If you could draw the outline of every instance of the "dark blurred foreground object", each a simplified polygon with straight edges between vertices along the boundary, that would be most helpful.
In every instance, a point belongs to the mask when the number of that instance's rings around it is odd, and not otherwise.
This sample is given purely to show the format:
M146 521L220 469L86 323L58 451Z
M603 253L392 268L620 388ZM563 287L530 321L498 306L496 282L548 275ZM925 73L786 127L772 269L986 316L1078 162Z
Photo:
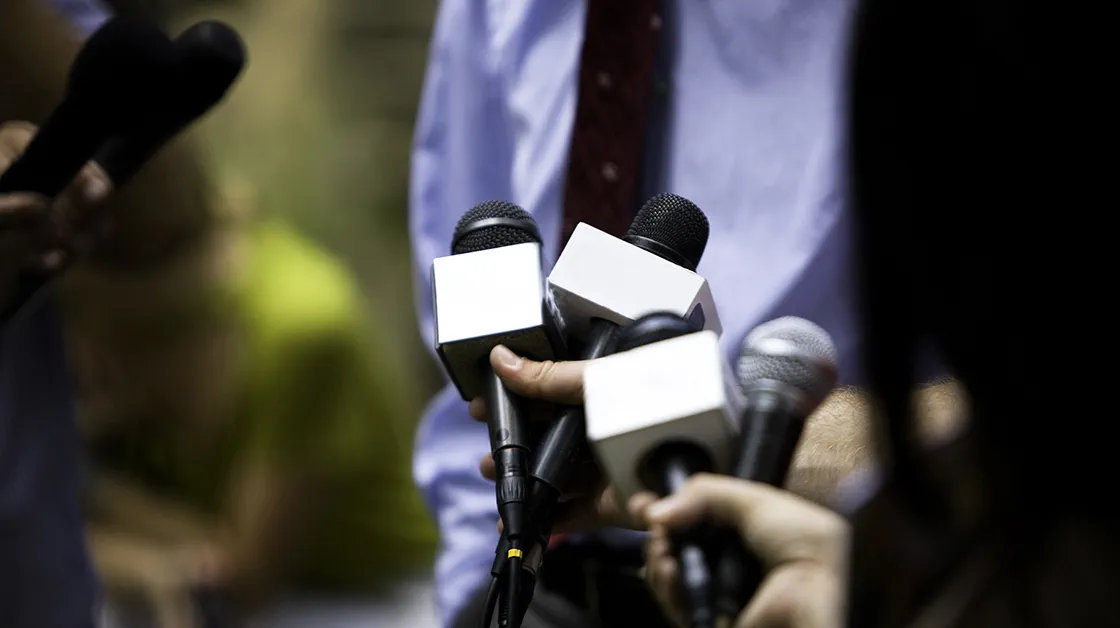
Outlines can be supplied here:
M1111 368L1099 373L1094 365L1115 354L1114 310L1106 309L1107 285L1099 275L1108 246L1091 240L1111 231L1099 224L1115 205L1112 175L1105 175L1097 143L1117 108L1106 102L1106 55L1078 49L1072 42L1102 41L1088 32L1099 20L1086 2L1070 5L963 0L935 4L864 0L858 10L851 90L853 191L863 258L863 308L871 386L881 403L886 482L855 516L850 626L1119 626L1120 532L1111 503L1116 479L1115 442L1097 433L1089 422L1112 422ZM932 346L968 390L972 427L962 439L930 454L916 455L908 394L917 350Z

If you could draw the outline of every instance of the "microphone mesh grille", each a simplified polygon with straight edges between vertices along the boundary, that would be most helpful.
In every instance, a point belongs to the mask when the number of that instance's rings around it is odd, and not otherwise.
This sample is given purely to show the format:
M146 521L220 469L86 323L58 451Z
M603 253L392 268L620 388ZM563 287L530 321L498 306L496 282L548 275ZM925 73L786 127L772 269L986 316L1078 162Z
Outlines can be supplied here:
M495 226L478 229L465 235L460 240L460 235L478 221L494 218L504 218L524 221L530 224L535 224L533 217L523 209L512 203L505 201L487 201L472 208L465 213L456 226L453 240L455 244L452 254L459 254L479 251L532 242L539 242L539 238L529 230L510 226Z
M738 363L738 375L741 386L745 389L759 381L766 380L781 382L813 397L817 402L835 385L837 362L837 351L828 333L814 323L798 317L783 317L760 325L750 332L744 341ZM788 345L788 351L774 352L772 341L785 341Z
M637 236L652 240L669 248L691 262L693 267L699 263L709 237L709 222L701 210L692 202L675 194L663 193L650 198L637 213L627 233L628 236Z

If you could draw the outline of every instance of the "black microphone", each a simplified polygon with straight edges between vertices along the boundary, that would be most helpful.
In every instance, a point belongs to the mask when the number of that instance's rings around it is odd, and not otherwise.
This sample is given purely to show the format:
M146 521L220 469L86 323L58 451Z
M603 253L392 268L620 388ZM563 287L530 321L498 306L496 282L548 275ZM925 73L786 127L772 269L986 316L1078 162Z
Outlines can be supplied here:
M701 259L709 234L709 224L701 210L689 200L673 194L661 194L652 198L640 209L623 241L677 266L665 268L657 259L648 272L654 276L666 271L672 274L694 270ZM606 312L634 312L634 318L665 309L665 303L672 303L679 312L702 313L694 322L702 326L704 322L718 321L713 305L705 313L697 304L697 294L690 285L687 292L648 295L648 284L622 281L611 292L587 297L581 302L571 298L559 297L568 308L560 315L566 327L584 324L589 331L579 360L589 360L609 355L620 323L605 316ZM562 409L541 440L534 461L532 476L542 492L540 499L534 499L534 506L541 509L541 529L546 530L551 527L552 510L579 460L587 458L585 417L582 406L569 406ZM587 275L601 273L604 266L593 264L584 267L573 283L560 284L555 268L549 279L553 293L579 294L579 284ZM601 248L592 242L586 250L603 255L605 265L620 242L602 241ZM574 257L581 253L569 242ZM556 266L562 270L563 253ZM707 283L693 275L706 288Z
M696 325L719 329L719 320L705 280L694 273L708 240L709 224L702 211L691 201L673 194L660 194L647 201L637 213L625 237L620 240L581 222L575 229L549 277L549 300L565 332L584 343L578 359L589 360L610 354L619 326L651 312L672 309L692 316ZM534 481L530 505L532 535L536 543L524 564L525 598L516 609L519 616L526 611L549 538L559 499L573 469L591 458L586 445L585 415L581 406L562 407L536 447L531 475ZM492 572L497 577L508 565L500 558L510 544L504 534L497 549ZM666 292L651 295L648 285L660 285Z
M587 366L584 379L588 425L587 433L620 500L646 488L664 497L682 489L692 475L703 472L720 472L728 469L734 433L731 418L738 412L738 391L727 375L727 368L714 332L700 332L693 323L675 314L657 313L639 319L619 333L616 354ZM680 564L682 592L692 628L713 628L716 617L713 607L713 574L705 548L698 541L706 536L702 527L673 535L673 550ZM673 401L661 397L672 394Z
M40 126L35 136L23 152L0 177L0 193L30 192L53 198L63 191L103 144L114 134L128 127L131 121L151 110L168 88L176 67L173 47L165 33L149 22L115 16L91 36L79 52L71 68L64 99Z
M117 188L123 187L169 140L206 113L222 100L241 73L246 63L246 52L242 40L234 29L219 21L209 20L193 24L173 41L178 70L171 89L167 90L160 105L142 117L125 132L114 136L100 148L94 159L106 172Z
M155 96L161 99L127 122L124 127L105 142L93 157L118 189L126 185L142 166L172 138L219 102L239 75L245 63L245 50L240 38L234 30L221 22L203 21L187 29L173 43L175 63L174 74L167 74L168 88ZM33 308L38 296L49 282L62 269L56 269L52 274L22 274L0 318L5 323L15 318L21 310ZM74 260L68 257L64 264L70 265Z
M497 474L496 489L497 507L508 543L500 562L510 564L502 573L521 574L523 543L528 528L529 470L529 431L521 400L509 392L489 363L490 350L501 343L516 353L537 360L555 360L563 355L563 343L544 300L544 278L541 266L540 235L533 217L518 206L500 200L480 204L467 212L458 223L453 236L452 255L435 259L432 266L433 306L435 317L437 352L448 374L465 401L484 395L487 405L489 436ZM504 597L508 605L515 605L520 597L521 578L511 577L507 582L510 589Z
M837 351L828 333L814 323L798 317L782 317L757 326L744 340L737 366L737 375L747 402L742 416L740 450L734 473L738 478L780 487L784 485L807 418L834 388L837 378ZM750 600L761 581L764 572L759 562L744 546L737 534L726 531L717 571L718 581L715 605L719 614L734 620Z

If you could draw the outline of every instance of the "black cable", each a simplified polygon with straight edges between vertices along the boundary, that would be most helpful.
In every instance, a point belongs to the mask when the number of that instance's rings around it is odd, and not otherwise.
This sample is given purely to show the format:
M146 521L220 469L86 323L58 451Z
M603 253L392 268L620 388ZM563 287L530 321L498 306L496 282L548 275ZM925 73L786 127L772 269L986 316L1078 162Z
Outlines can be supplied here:
M482 615L482 619L479 628L490 628L493 620L494 613L499 601L500 583L500 579L494 576L488 589Z
M516 541L512 541L508 554L508 570L506 574L507 582L506 604L508 605L507 624L508 628L519 628L523 615L520 611L522 604L520 583L521 585L522 573L521 573L523 554Z

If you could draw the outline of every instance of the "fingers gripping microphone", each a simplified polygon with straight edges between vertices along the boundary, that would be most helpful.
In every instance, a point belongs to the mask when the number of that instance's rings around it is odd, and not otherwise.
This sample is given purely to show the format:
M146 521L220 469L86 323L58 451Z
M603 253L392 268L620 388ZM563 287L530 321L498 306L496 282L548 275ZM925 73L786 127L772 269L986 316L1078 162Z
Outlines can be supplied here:
M227 25L217 21L202 21L188 28L173 43L177 66L174 83L162 96L161 105L140 118L125 132L112 137L98 152L95 159L118 188L124 186L147 161L172 138L207 112L221 101L243 70L246 60L245 47L237 32Z
M652 490L663 496L678 491L696 472L725 472L730 469L737 435L737 419L743 405L742 394L723 357L716 334L710 331L696 332L694 326L675 314L654 314L637 321L619 334L618 353L587 366L584 378L587 436L619 499L623 503L640 490ZM697 530L675 537L675 549L681 566L683 590L694 628L714 625L712 574L704 548L694 540L702 537Z
M734 471L735 477L780 487L784 485L807 418L831 392L837 380L837 351L828 333L810 321L795 317L784 317L759 325L744 340L737 367L738 375L747 403L742 416L740 450ZM728 617L735 618L750 600L762 577L762 567L746 550L737 535L730 533L723 549L718 571L719 581L716 603L717 612Z
M544 305L540 237L535 221L526 211L510 203L495 200L472 208L459 220L452 242L452 255L435 259L432 266L433 299L436 329L436 350L448 374L465 401L481 395L486 398L491 449L497 471L496 494L498 510L509 545L502 560L509 563L508 573L520 575L524 538L528 524L529 429L519 400L507 390L490 365L490 349L501 343L520 355L541 361L558 359L559 336ZM510 577L506 604L517 603L520 578Z

